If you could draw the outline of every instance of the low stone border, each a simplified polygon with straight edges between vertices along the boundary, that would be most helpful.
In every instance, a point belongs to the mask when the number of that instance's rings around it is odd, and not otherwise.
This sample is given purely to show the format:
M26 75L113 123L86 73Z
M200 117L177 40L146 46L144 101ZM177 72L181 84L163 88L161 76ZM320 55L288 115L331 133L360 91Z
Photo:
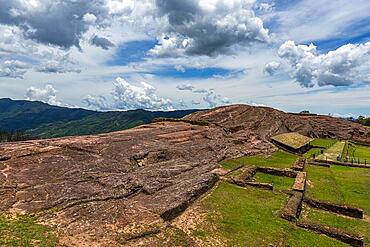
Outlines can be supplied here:
M235 182L242 183L246 182L248 180L255 175L257 171L257 167L255 166L245 166L247 167L243 167L241 173L237 175L232 178Z
M226 176L226 175L231 173L242 168L245 165L241 164L236 167L230 170L228 170L222 167L217 168L213 170L212 169L212 173L213 173L219 176Z
M334 161L326 160L316 159L313 161L320 163L330 164L342 166L356 167L359 168L370 168L370 165L359 164L344 162Z
M264 167L258 167L257 170L259 172L275 175L280 176L284 176L294 178L297 176L298 172L293 170L289 168L282 168Z
M310 165L312 165L325 167L330 168L330 164L317 162L311 161L307 163Z
M249 186L258 188L263 189L269 190L273 190L273 185L268 183L264 183L248 181L235 180L232 178L223 178L223 180L228 182L232 184L239 185L237 186L244 187Z
M298 222L297 223L297 227L298 226L305 229L311 230L318 233L324 234L328 236L336 239L348 244L353 245L351 246L361 247L364 245L363 242L363 237L356 235L352 233L349 233L340 229L335 228L324 225L314 223L306 221L300 221Z
M351 140L351 143L364 146L370 146L370 142L363 141L357 140Z
M268 183L252 182L248 181L244 184L246 185L258 188L269 190L273 190L273 185Z
M304 197L304 201L305 203L310 206L316 208L329 211L340 214L348 216L355 218L359 218L362 219L363 217L363 210L359 208L343 205L336 204L324 201L316 200Z
M305 191L306 181L306 172L298 172L298 173L295 179L294 183L292 187L292 190L297 191L303 192Z
M302 171L304 170L305 162L306 164L306 159L302 157L297 159L293 162L293 163L291 167L292 170L298 171Z
M295 221L299 216L301 212L303 197L303 192L293 191L285 206L281 209L280 214L281 218L285 219L289 221Z

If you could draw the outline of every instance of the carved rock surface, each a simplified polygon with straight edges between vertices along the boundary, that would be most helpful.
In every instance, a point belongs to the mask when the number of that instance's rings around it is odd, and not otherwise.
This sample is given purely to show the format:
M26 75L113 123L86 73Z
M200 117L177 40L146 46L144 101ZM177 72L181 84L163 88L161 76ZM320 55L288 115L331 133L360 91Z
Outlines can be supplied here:
M54 139L9 143L0 145L0 212L13 213L35 213L41 216L41 220L50 225L55 225L62 244L91 246L88 242L99 242L98 245L117 246L116 238L128 226L135 224L156 224L174 218L197 198L211 188L217 180L217 176L212 171L218 167L219 160L243 155L262 154L270 154L277 149L268 141L271 136L280 133L294 131L311 136L330 136L348 139L359 139L369 142L369 131L357 124L328 117L302 117L284 113L270 108L235 105L192 114L185 118L210 122L209 126L201 126L183 122L158 122L123 131L92 136L69 137Z

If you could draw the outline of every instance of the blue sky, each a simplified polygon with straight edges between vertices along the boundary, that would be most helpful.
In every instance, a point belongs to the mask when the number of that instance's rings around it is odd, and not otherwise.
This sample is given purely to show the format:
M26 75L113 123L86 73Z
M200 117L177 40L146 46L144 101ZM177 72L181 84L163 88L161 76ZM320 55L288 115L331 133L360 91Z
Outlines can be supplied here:
M254 1L246 0L191 0L187 1L127 0L109 0L75 1L23 0L12 1L0 0L0 97L10 97L16 99L40 100L52 104L102 110L143 108L151 110L165 110L195 108L205 108L234 103L241 103L270 106L286 111L309 110L313 112L342 116L357 115L370 115L370 4L367 0L343 1L324 1L304 0L297 1L277 0Z

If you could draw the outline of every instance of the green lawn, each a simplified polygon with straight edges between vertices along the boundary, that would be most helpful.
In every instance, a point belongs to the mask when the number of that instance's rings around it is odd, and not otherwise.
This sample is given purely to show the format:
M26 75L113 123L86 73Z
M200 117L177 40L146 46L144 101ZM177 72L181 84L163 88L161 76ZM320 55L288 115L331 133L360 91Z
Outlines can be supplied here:
M263 183L268 183L273 184L274 191L275 190L289 190L293 184L294 182L294 178L285 177L272 175L263 173L257 172L254 177L250 180Z
M307 172L308 184L306 192L306 196L316 199L328 201L341 204L345 204L359 207L363 209L366 214L370 214L370 192L369 188L370 182L370 173L368 169L362 168L357 168L341 166L336 166L332 165L330 168L315 166L306 166L305 171Z
M321 138L317 138L310 142L311 145L324 148L328 148L335 144L338 141L334 139L327 139Z
M253 165L263 167L272 167L287 168L291 167L292 163L296 160L298 156L284 151L279 150L271 155L270 157L266 157L261 155L253 156L245 156L237 159L235 160L239 162L246 165Z
M314 153L316 158L320 153L321 155L321 151L325 149L319 148L312 148L302 156L306 157L304 158L309 158L313 157L313 155Z
M315 199L329 201L342 204L344 203L343 195L339 189L337 185L336 181L332 172L332 169L324 167L314 166L309 165L304 168L307 173L307 179L308 179L306 191L306 196Z
M0 214L0 246L24 246L22 247L31 246L40 246L47 247L56 246L57 240L55 236L51 233L49 228L45 226L38 224L35 219L29 216L18 216L14 218Z
M342 155L343 149L345 145L345 143L344 141L341 141L337 142L332 146L323 152L325 153L318 156L319 159L328 160L333 160L333 161L337 160L337 156L340 155Z
M351 143L348 154L349 155L349 159L353 158L357 160L358 159L360 159L360 162L363 163L366 158L368 164L370 164L370 147L352 144Z
M277 213L285 203L288 197L282 193L252 188L244 188L221 182L217 188L208 196L199 202L203 210L208 213L206 220L199 223L192 231L192 236L210 244L215 243L215 239L219 242L223 243L227 246L288 246L295 247L314 246L318 247L343 246L348 246L333 239L302 229L287 221L280 218Z
M362 219L358 219L342 216L338 214L333 213L304 206L303 213L302 211L301 217L304 219L308 219L309 221L326 225L337 228L342 229L346 231L358 234L364 237L364 241L365 245L370 245L370 223Z
M227 159L229 160L224 160L220 162L221 165L224 169L229 170L233 170L240 166L242 164L239 161L231 159Z

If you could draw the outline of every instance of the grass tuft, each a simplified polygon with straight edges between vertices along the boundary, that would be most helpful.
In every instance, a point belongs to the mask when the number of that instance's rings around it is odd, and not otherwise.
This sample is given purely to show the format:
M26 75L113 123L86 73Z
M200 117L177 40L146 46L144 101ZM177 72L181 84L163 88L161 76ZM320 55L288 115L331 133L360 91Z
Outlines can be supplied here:
M49 247L56 246L57 242L56 236L51 233L51 229L43 225L38 224L35 218L27 215L20 215L15 217L11 217L7 215L0 214L0 246L32 246Z

